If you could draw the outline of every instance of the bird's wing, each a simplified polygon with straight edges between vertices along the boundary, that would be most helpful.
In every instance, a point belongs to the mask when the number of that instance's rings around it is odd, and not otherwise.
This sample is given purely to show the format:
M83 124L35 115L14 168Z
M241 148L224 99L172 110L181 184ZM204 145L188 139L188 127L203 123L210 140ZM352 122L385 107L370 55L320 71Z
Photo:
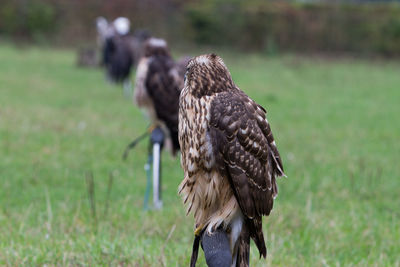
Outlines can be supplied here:
M177 72L174 68L174 63L172 59L168 57L152 57L149 61L146 82L145 82L148 95L150 96L153 102L157 117L157 118L165 123L169 130L174 144L175 149L179 149L178 134L178 121L179 99L180 91L182 85L177 77ZM181 79L183 84L183 76Z
M230 179L231 185L244 215L250 219L257 218L263 215L269 215L273 205L273 200L277 193L277 189L275 177L283 175L283 169L279 154L274 141L269 124L266 120L265 115L265 111L245 94L238 89L227 92L220 93L215 96L211 103L210 126L210 133L217 160L220 164L222 171L227 173Z

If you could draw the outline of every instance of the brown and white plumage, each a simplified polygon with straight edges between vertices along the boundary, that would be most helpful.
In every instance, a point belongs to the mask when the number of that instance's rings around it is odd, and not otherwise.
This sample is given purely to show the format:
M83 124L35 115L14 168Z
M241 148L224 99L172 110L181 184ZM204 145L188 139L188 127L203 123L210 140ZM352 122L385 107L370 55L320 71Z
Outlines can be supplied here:
M181 163L184 170L184 179L180 185L179 190L187 207L187 212L193 212L195 220L196 227L206 227L208 233L219 227L229 229L232 255L232 265L247 266L250 237L254 240L261 255L266 257L266 249L262 229L262 216L270 214L277 192L276 177L284 175L282 162L263 108L251 99L233 83L230 73L220 57L212 54L193 58L188 65L185 84L180 96L179 111L179 140L182 154Z
M151 38L145 43L144 56L140 61L137 68L134 98L135 102L140 108L144 109L147 115L153 124L161 126L164 131L167 135L173 154L179 149L178 134L178 120L179 98L180 92L183 86L183 76L179 75L179 71L174 61L170 55L166 42L161 39Z

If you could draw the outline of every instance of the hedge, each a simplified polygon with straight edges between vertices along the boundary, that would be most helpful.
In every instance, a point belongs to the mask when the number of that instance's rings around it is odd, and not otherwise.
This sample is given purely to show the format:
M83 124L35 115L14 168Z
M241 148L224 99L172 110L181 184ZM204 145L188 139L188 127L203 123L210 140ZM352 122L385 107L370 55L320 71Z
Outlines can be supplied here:
M156 35L177 43L182 42L192 44L221 45L242 49L274 53L281 51L306 52L342 52L366 55L376 54L400 58L400 3L378 3L360 4L354 3L310 2L304 3L275 0L126 0L101 1L95 0L80 1L76 0L65 1L49 0L5 0L0 7L0 35L21 35L32 37L39 35L69 43L77 43L81 40L90 39L94 42L96 33L94 23L95 18L101 15L111 19L121 15L131 18L133 28L147 28Z
M253 0L244 1L212 0L206 0L199 3L186 6L185 13L186 22L189 26L187 38L190 38L193 42L216 45L228 45L246 49L262 51L274 51L278 50L301 52L349 52L365 54L380 54L390 56L400 56L400 4L358 4L300 3L276 2Z

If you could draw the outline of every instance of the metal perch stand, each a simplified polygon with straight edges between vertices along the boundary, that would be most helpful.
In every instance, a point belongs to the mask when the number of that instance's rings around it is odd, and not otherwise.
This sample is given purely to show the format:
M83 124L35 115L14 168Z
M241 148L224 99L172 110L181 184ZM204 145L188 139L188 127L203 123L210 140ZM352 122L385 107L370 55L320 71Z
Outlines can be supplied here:
M144 208L145 210L149 209L148 204L149 197L151 188L151 184L153 184L153 205L154 209L162 209L161 188L161 152L163 147L165 136L164 132L162 131L160 127L156 127L151 131L150 136L150 140L147 164L146 162L145 167L147 182L144 200ZM125 161L131 148L134 148L141 140L149 134L148 130L147 132L143 134L134 140L129 144L125 150L123 156L123 158Z
M164 142L164 137L165 139L164 132L158 127L151 132L150 139L152 145L153 171L153 204L155 209L162 209L161 190L161 152Z

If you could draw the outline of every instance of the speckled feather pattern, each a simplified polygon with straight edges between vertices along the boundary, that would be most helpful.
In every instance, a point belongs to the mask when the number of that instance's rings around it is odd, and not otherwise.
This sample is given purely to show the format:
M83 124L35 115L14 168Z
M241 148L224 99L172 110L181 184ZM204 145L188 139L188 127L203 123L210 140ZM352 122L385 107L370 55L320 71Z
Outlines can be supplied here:
M262 256L266 257L266 249L262 229L262 216L270 214L277 192L276 177L284 175L282 162L266 117L266 111L251 99L233 83L230 73L221 58L213 54L200 56L189 61L184 88L181 93L179 104L179 140L182 154L181 163L184 170L184 179L180 185L179 190L187 207L187 212L194 214L196 226L206 225L209 232L221 225L225 228L231 227L232 220L241 215L244 223L239 239L231 240L231 247L237 247L233 254L238 253L238 263L246 261L242 257L248 257L248 248L249 236L254 240Z
M134 95L135 103L146 112L153 125L161 126L167 135L167 146L170 142L173 155L179 149L178 132L178 116L179 98L180 92L183 86L183 75L180 74L180 69L169 54L165 41L158 39L151 38L145 45L145 56L140 61L137 69Z

